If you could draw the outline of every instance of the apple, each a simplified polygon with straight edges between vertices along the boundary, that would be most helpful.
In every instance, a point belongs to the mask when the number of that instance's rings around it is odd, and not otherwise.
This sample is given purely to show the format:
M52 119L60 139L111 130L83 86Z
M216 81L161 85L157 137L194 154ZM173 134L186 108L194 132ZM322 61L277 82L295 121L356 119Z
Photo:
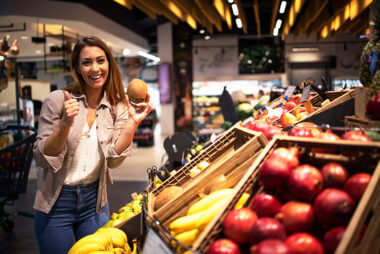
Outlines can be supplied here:
M222 239L217 240L211 244L207 252L207 254L240 254L242 253L238 244L233 241L229 239L222 238Z
M342 165L338 163L332 162L331 162L324 165L321 170L325 187L329 187L342 188L346 182L349 176L349 174L346 168Z
M375 95L368 101L367 106L367 113L370 118L376 120L380 120L380 91L377 91Z
M255 212L259 217L272 217L277 214L280 210L282 205L279 199L272 195L267 193L259 193L254 196L250 204L249 203L249 208Z
M276 148L271 152L270 157L274 158L275 157L282 159L287 163L289 163L292 168L294 168L298 166L299 164L298 151L296 151L296 150L284 147L279 147L277 148Z
M269 156L263 164L259 170L258 175L260 182L266 190L267 189L278 189L282 187L286 182L290 174L292 169L290 165L288 163L284 163L283 159L275 157L270 158L272 157Z
M251 229L258 219L256 213L248 208L244 207L240 209L234 209L229 212L226 217L223 223L223 227L224 235L228 238L236 242L236 243L243 244L248 242L249 238L250 231Z
M353 198L358 202L361 198L365 191L371 179L371 175L367 173L357 173L348 178L348 179L345 184L343 189Z

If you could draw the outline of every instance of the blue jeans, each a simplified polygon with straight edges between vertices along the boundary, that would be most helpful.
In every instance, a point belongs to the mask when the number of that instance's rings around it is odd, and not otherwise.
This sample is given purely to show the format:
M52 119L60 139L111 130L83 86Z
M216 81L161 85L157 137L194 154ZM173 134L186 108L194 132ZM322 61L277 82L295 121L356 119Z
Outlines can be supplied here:
M66 254L72 246L74 242L87 235L92 234L99 228L103 226L110 218L109 204L103 207L100 214L96 214L96 207L98 188L98 181L87 185L69 186L63 186L59 196L48 215L39 211L35 211L35 231L40 251L41 254L61 254Z

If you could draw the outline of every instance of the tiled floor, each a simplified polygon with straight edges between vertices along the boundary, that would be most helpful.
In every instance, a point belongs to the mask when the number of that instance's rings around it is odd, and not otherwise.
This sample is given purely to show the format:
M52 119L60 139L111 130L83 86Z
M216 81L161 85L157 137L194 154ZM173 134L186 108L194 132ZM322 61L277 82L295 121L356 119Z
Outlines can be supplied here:
M116 211L131 200L131 194L135 192L139 193L145 189L148 180L146 170L153 166L160 167L162 158L166 154L162 144L166 136L161 135L160 124L156 125L154 137L154 146L150 147L136 147L131 157L127 158L121 166L113 170L112 175L114 180L114 184L108 187L111 212ZM20 253L27 254L38 253L38 248L34 233L34 224L33 219L21 216L15 216L13 219L15 226L12 232L6 232L0 227L0 253L9 254L16 254ZM19 199L14 202L14 204L6 207L7 212L21 211L30 213L34 212L32 207L34 199L34 195L36 188L36 183L35 178L37 169L32 167L29 175L29 179L26 194L19 194Z

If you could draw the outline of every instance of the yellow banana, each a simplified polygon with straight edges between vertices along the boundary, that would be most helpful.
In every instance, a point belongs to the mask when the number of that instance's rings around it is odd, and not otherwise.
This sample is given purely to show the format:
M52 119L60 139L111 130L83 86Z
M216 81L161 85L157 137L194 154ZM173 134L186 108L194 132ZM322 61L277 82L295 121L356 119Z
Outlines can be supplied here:
M242 208L250 196L251 195L247 193L243 193L243 194L238 201L235 206L234 209L238 209Z
M190 206L187 213L189 215L194 214L207 209L214 204L220 200L226 197L227 197L233 193L233 189L229 188L225 188L227 189L221 189L213 192L208 195Z
M197 221L203 213L205 211L202 211L197 213L181 217L173 221L169 226L169 228L177 234L193 229L196 227L196 223Z
M114 254L114 252L108 251L92 251L94 252L90 252L90 254Z
M127 241L127 236L123 230L116 228L99 228L95 234L102 233L102 232L107 234L111 236L112 242L113 247L119 248L123 248L124 245Z
M131 254L140 254L141 252L139 247L139 243L137 239L133 239L132 241L133 243L133 250Z
M105 250L107 245L110 240L103 236L94 234L93 234L86 236L81 239L75 243L68 253L68 254L83 253L84 253L87 248L93 251L100 250Z
M179 234L175 236L176 239L182 243L188 246L192 246L196 239L198 235L199 231L196 227L195 229L190 230Z
M203 230L207 225L215 216L220 210L221 209L224 204L225 206L227 196L223 199L222 199L215 203L205 211L202 215L197 221L196 226L199 230Z
M113 254L126 254L127 252L122 248L114 248L113 250Z

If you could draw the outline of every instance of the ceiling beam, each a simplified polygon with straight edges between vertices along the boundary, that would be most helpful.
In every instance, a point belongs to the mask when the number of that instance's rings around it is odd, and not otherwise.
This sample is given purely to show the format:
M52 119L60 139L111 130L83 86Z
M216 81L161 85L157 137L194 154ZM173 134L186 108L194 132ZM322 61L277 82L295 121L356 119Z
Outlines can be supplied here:
M273 0L273 5L271 21L270 29L270 33L274 33L273 32L275 25L276 20L278 11L279 11L279 6L280 0Z
M259 9L258 0L254 0L253 8L254 10L256 24L257 34L260 39L261 36L261 26L259 13Z
M214 0L213 3L213 4L215 8L218 12L222 19L226 22L229 29L230 31L232 28L232 16L230 11L229 6L224 0Z
M130 10L132 10L133 7L131 1L129 0L115 0L113 1L129 9Z
M218 13L212 4L207 0L194 0L194 1L197 5L201 11L207 18L217 29L220 33L222 30L222 24L221 19Z

